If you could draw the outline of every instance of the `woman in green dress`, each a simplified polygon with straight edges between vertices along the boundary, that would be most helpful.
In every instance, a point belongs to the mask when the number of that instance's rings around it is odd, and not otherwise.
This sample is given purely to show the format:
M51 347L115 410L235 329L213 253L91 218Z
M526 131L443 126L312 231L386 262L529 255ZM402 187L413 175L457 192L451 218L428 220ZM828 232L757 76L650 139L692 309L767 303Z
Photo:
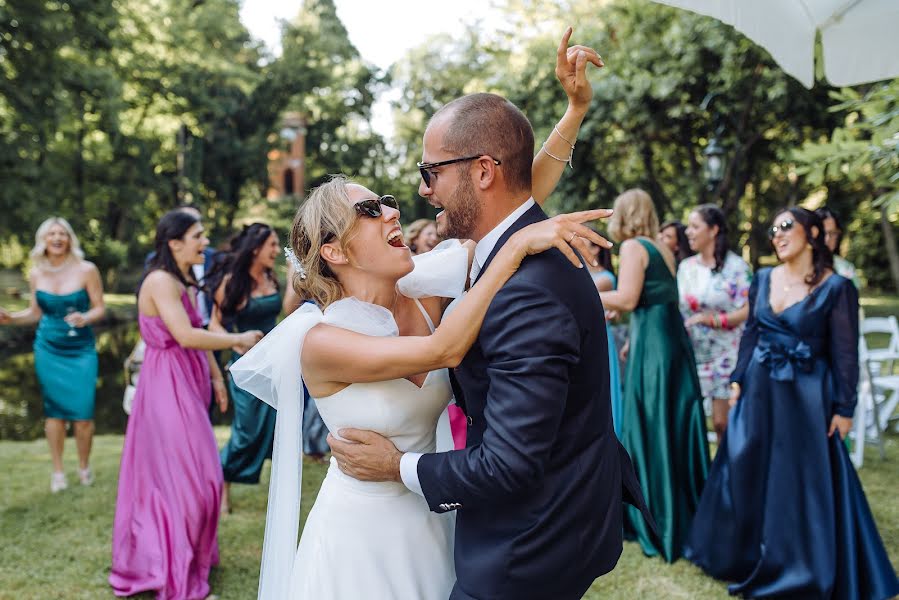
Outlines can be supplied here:
M655 241L658 219L650 196L644 190L634 189L622 193L615 201L609 227L612 238L621 242L618 290L600 293L605 308L622 312L630 310L630 345L624 382L621 433L622 444L630 453L650 510L659 528L661 539L653 537L639 513L627 506L625 532L638 540L645 554L650 556L661 555L668 563L679 559L696 510L709 467L706 424L702 406L702 395L691 345L679 311L674 257L669 249Z
M35 367L43 398L45 429L53 465L50 487L53 494L68 487L62 460L67 420L73 423L79 462L79 480L82 485L92 485L93 477L89 462L94 426L93 418L98 367L95 340L91 325L102 319L105 313L102 284L99 272L93 263L84 260L77 238L67 220L53 216L43 222L37 230L35 246L31 252L32 268L29 278L31 297L29 308L12 314L0 308L0 324L30 325L38 323L34 345Z
M222 263L210 274L209 283L215 290L215 302L209 326L210 331L223 331L239 332L259 330L267 334L275 325L282 306L282 301L278 283L273 271L276 260L281 252L278 236L269 225L254 223L245 227L231 243L231 251ZM221 452L221 457L225 484L222 499L222 513L230 512L230 483L258 484L265 458L271 458L274 438L275 412L273 408L235 385L229 377L228 388L234 410L230 439ZM234 361L241 355L235 352Z

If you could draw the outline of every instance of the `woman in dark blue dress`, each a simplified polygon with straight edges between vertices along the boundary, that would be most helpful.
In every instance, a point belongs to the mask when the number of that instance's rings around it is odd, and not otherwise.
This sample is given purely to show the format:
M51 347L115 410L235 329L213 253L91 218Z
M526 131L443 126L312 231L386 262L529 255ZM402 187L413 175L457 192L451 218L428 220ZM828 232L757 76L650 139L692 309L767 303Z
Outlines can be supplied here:
M726 434L713 463L685 549L685 556L716 578L737 582L728 591L750 598L777 597L796 599L885 599L899 593L899 582L880 539L863 491L841 439L848 433L856 402L858 374L858 294L852 282L832 272L832 257L824 242L822 222L811 211L793 207L778 214L769 234L782 265L759 271L750 288L750 317L741 341L737 367L732 376L732 409Z

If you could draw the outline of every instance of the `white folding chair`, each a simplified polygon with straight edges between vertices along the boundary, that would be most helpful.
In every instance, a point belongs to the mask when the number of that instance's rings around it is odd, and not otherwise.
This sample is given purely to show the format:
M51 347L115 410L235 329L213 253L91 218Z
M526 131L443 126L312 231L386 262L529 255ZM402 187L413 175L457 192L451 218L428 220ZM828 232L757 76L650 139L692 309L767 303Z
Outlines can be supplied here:
M878 406L879 417L878 422L881 431L886 431L891 421L899 421L899 417L892 416L899 404L899 375L895 375L894 368L899 359L899 320L894 316L887 317L871 317L862 319L860 323L861 338L873 334L884 334L890 336L886 347L868 349L867 361L874 386L874 397Z
M899 352L899 320L894 316L887 317L868 317L860 319L860 335L884 334L890 336L886 347L869 348L868 355L871 362L874 375L879 375L879 369L883 366L887 366L887 374L892 374L895 358L890 356Z
M854 445L850 458L857 469L863 467L864 457L864 447L866 443L872 443L877 445L882 460L886 459L880 425L880 414L879 407L884 398L884 394L875 383L875 379L872 375L870 354L863 334L859 339L859 375L858 400L854 416L853 430L850 434L854 441ZM899 394L893 393L898 398Z

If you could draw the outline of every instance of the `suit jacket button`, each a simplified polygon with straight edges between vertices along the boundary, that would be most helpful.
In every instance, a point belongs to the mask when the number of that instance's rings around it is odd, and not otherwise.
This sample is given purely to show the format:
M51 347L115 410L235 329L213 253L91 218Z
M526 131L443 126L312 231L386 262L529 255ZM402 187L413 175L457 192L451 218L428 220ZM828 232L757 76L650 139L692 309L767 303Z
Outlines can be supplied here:
M467 423L470 428L473 424L473 419L470 415L468 416L467 417Z

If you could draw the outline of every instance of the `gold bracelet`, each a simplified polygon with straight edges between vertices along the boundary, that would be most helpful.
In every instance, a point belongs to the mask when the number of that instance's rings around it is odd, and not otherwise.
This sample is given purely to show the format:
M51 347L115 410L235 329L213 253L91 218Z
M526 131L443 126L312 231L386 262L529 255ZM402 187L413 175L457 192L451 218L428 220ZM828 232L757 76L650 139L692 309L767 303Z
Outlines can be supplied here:
M552 158L560 162L567 163L569 167L573 169L572 159L573 157L573 149L569 156L567 160L556 156L549 152L546 147L545 141L541 148L543 152Z
M728 385L732 391L736 391L739 392L741 391L741 387L739 383L737 382L732 382Z

